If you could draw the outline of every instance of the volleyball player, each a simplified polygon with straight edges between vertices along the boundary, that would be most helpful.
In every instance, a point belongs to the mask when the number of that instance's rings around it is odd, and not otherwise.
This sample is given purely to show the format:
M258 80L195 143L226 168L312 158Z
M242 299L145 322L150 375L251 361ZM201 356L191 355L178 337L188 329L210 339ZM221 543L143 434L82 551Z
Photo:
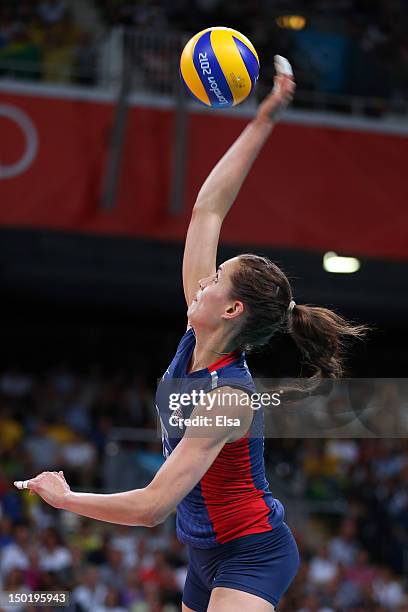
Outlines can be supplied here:
M319 378L341 376L340 352L343 336L358 335L360 330L327 309L295 304L290 284L283 271L266 258L250 254L241 255L216 266L217 247L222 224L260 150L271 134L280 111L291 101L295 86L290 74L277 73L274 89L261 104L255 117L211 172L198 194L187 234L183 264L183 281L187 307L188 325L176 353L157 390L156 402L163 429L163 444L166 461L146 488L114 494L75 493L71 491L62 472L44 472L30 480L15 483L18 488L28 488L51 505L88 517L117 524L151 526L161 523L177 507L177 535L188 546L189 564L182 605L183 612L236 612L239 608L259 612L274 610L297 573L299 562L298 550L292 534L285 522L283 505L271 496L264 472L262 427L262 410L253 410L245 399L256 390L245 360L244 351L267 343L277 331L290 333ZM205 392L203 402L171 409L168 392L173 382L180 394L200 389ZM192 424L194 420L202 424L197 432ZM194 419L185 425L183 418Z

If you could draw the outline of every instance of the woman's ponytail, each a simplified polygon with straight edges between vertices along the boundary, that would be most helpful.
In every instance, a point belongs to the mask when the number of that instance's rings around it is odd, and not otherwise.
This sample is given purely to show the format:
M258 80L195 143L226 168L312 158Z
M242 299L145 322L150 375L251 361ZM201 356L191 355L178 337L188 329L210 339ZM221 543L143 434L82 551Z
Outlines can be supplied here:
M329 309L305 305L297 305L293 299L292 289L288 279L282 270L267 258L251 254L239 255L239 264L231 278L231 298L242 300L245 310L243 322L237 333L238 345L246 350L265 345L276 333L289 333L300 351L302 358L302 363L312 370L310 376L302 377L303 383L295 386L295 390L312 391L320 387L322 379L331 380L341 377L343 373L342 363L347 340L362 338L367 330L366 326L351 323Z
M334 312L326 308L295 304L291 307L288 311L288 330L297 346L310 366L315 369L315 375L320 378L337 378L342 376L343 372L342 360L343 350L349 339L362 338L367 328L363 325L352 324Z

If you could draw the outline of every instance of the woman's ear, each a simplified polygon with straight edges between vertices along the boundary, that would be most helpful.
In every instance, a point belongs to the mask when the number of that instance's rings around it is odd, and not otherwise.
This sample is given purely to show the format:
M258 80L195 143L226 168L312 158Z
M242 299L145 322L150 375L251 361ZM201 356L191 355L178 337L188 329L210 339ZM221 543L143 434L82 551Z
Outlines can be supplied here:
M222 317L223 318L227 319L231 319L241 315L244 311L244 306L242 302L237 300L230 304L226 309Z

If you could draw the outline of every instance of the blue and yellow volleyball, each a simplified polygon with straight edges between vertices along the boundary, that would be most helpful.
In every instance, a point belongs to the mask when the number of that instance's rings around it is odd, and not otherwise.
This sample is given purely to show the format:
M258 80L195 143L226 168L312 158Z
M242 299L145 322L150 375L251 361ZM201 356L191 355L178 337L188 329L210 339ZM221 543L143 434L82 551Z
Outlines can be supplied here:
M189 40L182 52L180 64L180 73L183 81L192 97L207 106L221 108L234 106L244 101L253 90L259 75L259 61L257 53L253 45L246 37L236 30L226 27L211 27L198 33Z

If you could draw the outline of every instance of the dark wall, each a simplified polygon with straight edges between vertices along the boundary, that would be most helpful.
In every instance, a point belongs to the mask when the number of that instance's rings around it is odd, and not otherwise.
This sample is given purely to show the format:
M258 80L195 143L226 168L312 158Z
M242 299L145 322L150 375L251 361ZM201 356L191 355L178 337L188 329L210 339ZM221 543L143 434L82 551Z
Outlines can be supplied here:
M41 358L51 362L68 355L76 362L102 358L108 361L136 363L144 353L151 356L152 369L166 363L185 327L185 306L181 283L182 244L178 244L50 232L15 230L2 230L0 244L0 281L3 317L1 327L2 363L11 358L19 362L37 362ZM350 370L353 375L378 376L405 376L408 330L406 315L408 305L407 264L365 260L359 273L352 275L330 275L323 271L321 254L303 252L262 250L283 267L292 280L296 300L334 307L343 314L353 319L368 322L373 328L366 342L355 346L351 354ZM254 364L266 365L276 374L293 374L293 349L284 337L276 340L270 349L252 358ZM219 261L242 252L241 248L220 248Z

